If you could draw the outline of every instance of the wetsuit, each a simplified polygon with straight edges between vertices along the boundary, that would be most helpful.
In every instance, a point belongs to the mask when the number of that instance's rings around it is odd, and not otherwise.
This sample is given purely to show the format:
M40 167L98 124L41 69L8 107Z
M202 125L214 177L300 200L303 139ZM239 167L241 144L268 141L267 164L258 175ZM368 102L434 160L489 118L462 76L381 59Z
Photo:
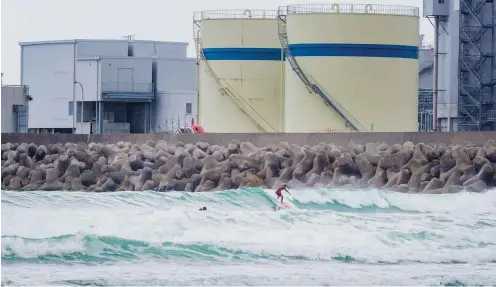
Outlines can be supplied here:
M282 186L278 188L275 192L277 196L278 199L281 198L281 202L282 204L283 200L282 190L284 190L288 191L284 188L286 187L282 187Z

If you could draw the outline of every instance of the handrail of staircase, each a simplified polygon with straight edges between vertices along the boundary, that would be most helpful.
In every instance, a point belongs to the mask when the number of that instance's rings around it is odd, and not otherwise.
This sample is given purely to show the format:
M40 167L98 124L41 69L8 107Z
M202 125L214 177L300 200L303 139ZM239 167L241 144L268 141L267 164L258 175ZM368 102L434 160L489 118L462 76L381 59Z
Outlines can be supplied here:
M332 106L340 115L342 117L351 125L357 130L362 131L366 131L365 127L349 112L338 102L326 92L326 90L310 75L306 75L308 81L317 88L315 92L328 101L325 101Z
M358 120L351 115L348 111L331 96L327 93L323 87L319 85L317 81L310 75L306 75L299 66L296 60L292 54L287 38L287 34L279 24L279 37L285 54L293 69L302 81L309 89L323 98L326 103L330 106L349 124L356 130L363 131L367 131L358 121ZM286 21L282 19L283 15L279 15L279 19L278 20L283 22Z
M200 50L200 55L207 67L207 68L219 87L225 90L241 108L247 111L249 117L254 120L257 125L267 132L271 130L277 133L278 131L261 115L241 96L236 92L234 88L226 81L218 76L213 70L206 58L203 51L203 47L200 42L199 46ZM251 112L258 116L262 123L266 125L265 127L256 119L249 113Z

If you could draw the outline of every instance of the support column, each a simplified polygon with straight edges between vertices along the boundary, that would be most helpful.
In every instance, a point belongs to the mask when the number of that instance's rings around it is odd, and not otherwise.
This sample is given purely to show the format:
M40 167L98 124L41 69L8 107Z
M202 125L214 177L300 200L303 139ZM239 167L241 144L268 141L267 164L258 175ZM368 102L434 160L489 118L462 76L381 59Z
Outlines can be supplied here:
M104 133L103 126L103 113L104 105L102 101L99 101L98 104L98 116L99 120L98 123L99 129L99 133L102 134Z

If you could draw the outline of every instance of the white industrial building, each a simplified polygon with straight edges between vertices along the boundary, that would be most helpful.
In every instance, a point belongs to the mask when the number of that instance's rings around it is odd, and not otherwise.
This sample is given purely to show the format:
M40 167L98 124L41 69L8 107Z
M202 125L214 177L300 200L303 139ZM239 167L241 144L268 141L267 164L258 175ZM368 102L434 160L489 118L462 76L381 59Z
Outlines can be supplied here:
M431 20L435 30L435 42L432 54L432 93L421 92L419 102L426 102L431 101L433 106L432 112L435 119L432 129L440 131L473 131L496 130L496 6L492 0L424 0L424 16Z
M27 111L29 106L28 104L32 99L29 93L29 87L16 85L1 85L1 129L2 133L27 133Z
M21 49L21 84L29 86L32 97L28 114L28 127L30 132L95 133L121 132L126 133L146 133L157 130L167 119L180 119L188 122L194 117L195 103L195 59L187 58L187 43L129 40L125 40L69 40L20 43ZM81 101L85 102L81 110Z

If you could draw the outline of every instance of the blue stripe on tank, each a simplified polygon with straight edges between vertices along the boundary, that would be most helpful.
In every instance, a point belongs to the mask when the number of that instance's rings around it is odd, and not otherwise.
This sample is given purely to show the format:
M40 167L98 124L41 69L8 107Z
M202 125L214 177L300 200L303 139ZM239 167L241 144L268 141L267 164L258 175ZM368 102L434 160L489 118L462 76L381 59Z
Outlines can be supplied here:
M204 48L203 50L206 60L229 60L233 61L240 60L265 61L281 61L281 48Z
M396 45L374 44L339 44L317 43L310 44L290 44L289 46L294 57L370 57L391 58L395 58L418 59L419 54L417 46Z
M318 43L310 44L290 44L289 46L294 57L369 57L392 58L418 59L419 53L417 46L396 45L376 44L340 44ZM216 61L223 60L234 61L241 60L264 61L281 61L281 48L204 48L203 51L207 60L212 60Z

